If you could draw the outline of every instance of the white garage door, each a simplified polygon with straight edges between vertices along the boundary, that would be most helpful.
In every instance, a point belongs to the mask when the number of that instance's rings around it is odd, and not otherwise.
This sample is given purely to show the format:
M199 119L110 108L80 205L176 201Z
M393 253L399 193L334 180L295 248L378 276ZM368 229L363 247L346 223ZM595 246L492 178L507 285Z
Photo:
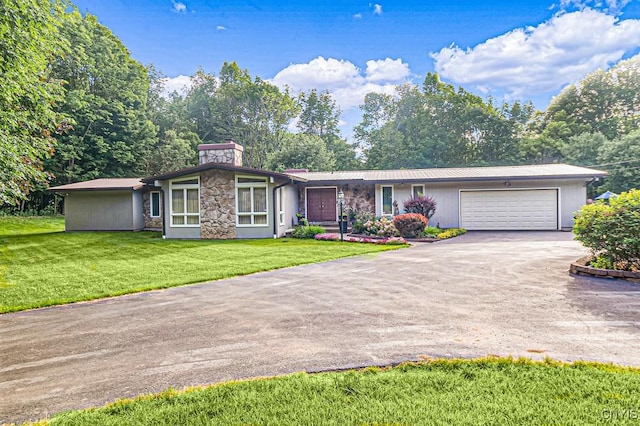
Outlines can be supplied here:
M543 189L533 190L498 190L460 191L460 226L469 230L558 230L558 202L557 189Z

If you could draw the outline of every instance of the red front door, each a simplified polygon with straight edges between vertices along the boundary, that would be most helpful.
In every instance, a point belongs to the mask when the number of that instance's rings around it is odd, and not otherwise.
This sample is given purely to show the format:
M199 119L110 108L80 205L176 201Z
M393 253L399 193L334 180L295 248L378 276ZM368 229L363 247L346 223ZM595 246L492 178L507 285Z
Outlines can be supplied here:
M310 222L335 222L337 219L336 204L336 188L308 188L306 193L307 197L307 220Z

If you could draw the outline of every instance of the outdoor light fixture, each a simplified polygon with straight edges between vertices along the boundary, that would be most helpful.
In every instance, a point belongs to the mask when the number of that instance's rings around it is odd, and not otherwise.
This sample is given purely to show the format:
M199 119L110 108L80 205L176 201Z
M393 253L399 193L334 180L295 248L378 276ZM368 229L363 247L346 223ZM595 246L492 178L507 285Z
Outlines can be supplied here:
M505 186L508 187L512 186L511 185L511 182L507 181L506 183L505 181Z
M338 222L340 230L340 237L341 243L344 239L344 231L343 225L344 221L343 217L344 209L344 193L341 189L338 193L338 203L340 212L339 215L339 222Z

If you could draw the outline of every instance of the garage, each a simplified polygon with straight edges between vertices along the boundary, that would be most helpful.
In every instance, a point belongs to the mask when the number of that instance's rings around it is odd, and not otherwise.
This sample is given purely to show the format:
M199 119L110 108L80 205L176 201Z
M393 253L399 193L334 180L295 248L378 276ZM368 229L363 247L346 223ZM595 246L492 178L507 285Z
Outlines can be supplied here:
M558 230L558 189L510 189L508 190L460 190L460 226L469 230Z

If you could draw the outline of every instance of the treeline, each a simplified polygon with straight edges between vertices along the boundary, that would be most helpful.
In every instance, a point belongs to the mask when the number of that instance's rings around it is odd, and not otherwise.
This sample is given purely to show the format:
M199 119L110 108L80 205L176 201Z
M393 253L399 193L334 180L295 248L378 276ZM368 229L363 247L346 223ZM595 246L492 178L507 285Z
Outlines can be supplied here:
M162 74L133 60L125 46L92 15L82 15L63 0L23 0L3 2L0 6L0 74L4 80L0 88L0 203L6 210L46 210L55 207L46 187L101 177L147 176L197 164L197 144L233 139L245 146L244 166L282 171L286 168L330 170L444 167L561 162L603 168L611 173L605 188L617 191L640 186L640 139L638 113L640 81L640 60L625 61L608 71L598 71L562 91L544 111L536 111L530 101L499 104L440 81L436 74L428 74L422 85L400 85L394 95L368 93L362 108L363 118L354 130L354 142L348 143L338 130L340 111L329 93L315 90L294 95L240 68L235 62L225 63L217 75L199 69L192 77L188 92L165 95Z

